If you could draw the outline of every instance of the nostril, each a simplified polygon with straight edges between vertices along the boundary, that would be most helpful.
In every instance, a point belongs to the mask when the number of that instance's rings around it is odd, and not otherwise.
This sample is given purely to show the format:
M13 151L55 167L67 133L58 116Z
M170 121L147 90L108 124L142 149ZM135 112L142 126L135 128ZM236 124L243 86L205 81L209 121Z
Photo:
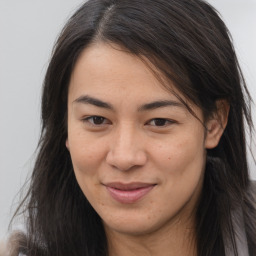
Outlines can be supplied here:
M125 153L110 151L107 155L106 160L107 164L111 165L111 166L116 168L119 170L123 171L127 171L133 168L134 167L142 166L146 164L147 158L145 153L138 151Z

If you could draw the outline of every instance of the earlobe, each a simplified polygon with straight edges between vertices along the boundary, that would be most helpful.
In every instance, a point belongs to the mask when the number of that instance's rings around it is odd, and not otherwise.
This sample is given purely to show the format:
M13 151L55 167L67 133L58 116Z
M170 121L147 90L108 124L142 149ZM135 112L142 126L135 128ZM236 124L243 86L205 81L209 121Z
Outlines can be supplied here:
M65 144L67 149L69 150L69 142L67 137Z
M205 144L205 148L210 149L215 148L218 144L225 129L228 121L228 116L230 107L228 102L225 100L218 100L216 103L217 111L213 114L212 118L209 119L206 124L207 129L206 133Z

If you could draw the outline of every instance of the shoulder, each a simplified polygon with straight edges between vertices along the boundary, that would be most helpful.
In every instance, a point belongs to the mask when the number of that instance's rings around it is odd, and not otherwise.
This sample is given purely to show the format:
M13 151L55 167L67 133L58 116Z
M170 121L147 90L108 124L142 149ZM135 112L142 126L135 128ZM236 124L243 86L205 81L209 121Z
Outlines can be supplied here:
M11 256L27 256L23 253L26 246L26 236L23 232L19 231L13 231L10 235L7 242L6 247L7 251L6 249L7 254L4 255L7 256L5 255ZM0 256L2 256L1 254Z
M250 185L253 191L256 192L256 180L251 180Z
M256 180L251 180L247 191L247 195L243 206L243 215L245 224L245 228L247 237L247 243L249 246L249 251L251 252L255 252L256 250Z
M4 240L0 240L0 256L6 256L6 250L7 252L6 243Z
M252 202L252 203L256 209L256 180L251 180L249 185L248 194Z

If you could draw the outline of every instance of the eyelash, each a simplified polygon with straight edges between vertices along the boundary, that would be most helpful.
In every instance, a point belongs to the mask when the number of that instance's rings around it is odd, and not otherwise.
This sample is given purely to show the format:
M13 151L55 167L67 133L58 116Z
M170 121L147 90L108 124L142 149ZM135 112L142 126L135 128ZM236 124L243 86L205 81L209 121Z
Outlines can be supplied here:
M101 116L90 116L83 119L81 120L86 123L87 123L92 126L97 127L103 126L103 125L107 124L111 124L111 122L107 119ZM150 120L145 124L148 125L149 125L157 127L165 127L172 124L177 123L176 121L170 119L162 118L154 118ZM100 121L100 123L95 123L95 121ZM150 124L150 123L154 122L154 125ZM156 125L157 123L161 125Z
M153 125L153 126L158 127L165 127L172 124L177 123L173 120L164 118L156 118L152 119L148 122L146 123L149 124L152 122L154 122L156 124L156 122L160 122L161 125ZM161 123L163 120L164 124Z
M84 122L89 124L93 126L100 126L105 125L103 124L105 123L101 123L99 124L95 123L96 119L97 118L104 122L104 121L108 121L107 123L104 124L111 124L110 123L107 119L101 116L91 116L87 117L81 120Z

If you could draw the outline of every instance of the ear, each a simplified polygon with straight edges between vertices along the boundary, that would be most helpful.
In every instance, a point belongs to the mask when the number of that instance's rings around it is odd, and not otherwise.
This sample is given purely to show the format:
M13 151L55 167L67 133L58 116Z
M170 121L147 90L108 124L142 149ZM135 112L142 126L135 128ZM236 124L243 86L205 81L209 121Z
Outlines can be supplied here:
M65 144L67 149L69 150L69 142L67 137Z
M216 106L217 110L216 111L212 116L206 123L207 131L206 129L205 148L210 149L215 148L218 144L227 124L230 106L227 100L217 100L216 102Z

